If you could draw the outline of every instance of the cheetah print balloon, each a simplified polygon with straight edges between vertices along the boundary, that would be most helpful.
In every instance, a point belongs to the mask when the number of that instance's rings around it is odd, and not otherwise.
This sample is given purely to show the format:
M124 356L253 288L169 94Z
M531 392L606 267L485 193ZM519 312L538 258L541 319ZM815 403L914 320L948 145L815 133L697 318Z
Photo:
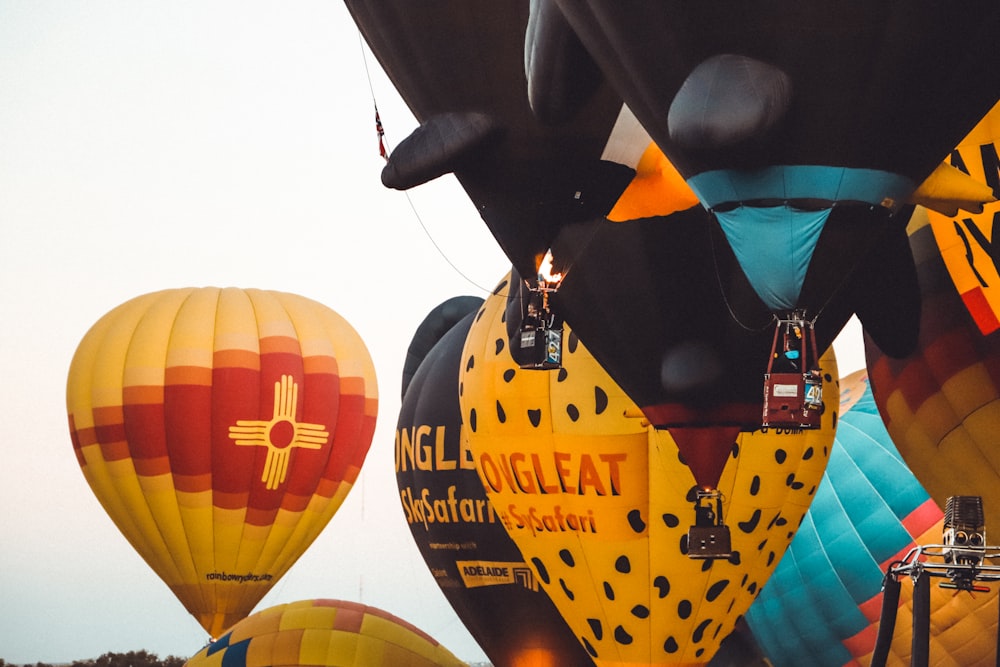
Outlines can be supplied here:
M836 362L831 353L823 357L825 412L820 430L795 433L744 433L736 440L721 480L724 517L732 532L732 556L725 560L694 560L686 555L687 530L694 522L694 478L668 432L652 429L643 421L637 408L566 327L562 368L554 370L522 370L511 358L505 321L507 282L503 280L481 309L465 343L460 380L460 400L477 469L497 515L571 628L599 667L651 665L691 665L707 663L761 590L800 524L824 472L834 435L838 397Z

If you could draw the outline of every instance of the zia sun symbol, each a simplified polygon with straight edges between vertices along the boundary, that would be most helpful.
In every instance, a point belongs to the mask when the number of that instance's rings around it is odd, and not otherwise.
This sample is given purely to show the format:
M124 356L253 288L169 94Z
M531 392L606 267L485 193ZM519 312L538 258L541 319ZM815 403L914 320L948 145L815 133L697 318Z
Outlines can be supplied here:
M284 375L275 383L273 414L271 420L240 420L229 428L229 437L239 446L267 446L267 454L261 479L269 490L276 489L286 478L290 454L292 448L319 449L328 442L329 434L324 425L296 422L294 418L298 400L298 385L290 375Z

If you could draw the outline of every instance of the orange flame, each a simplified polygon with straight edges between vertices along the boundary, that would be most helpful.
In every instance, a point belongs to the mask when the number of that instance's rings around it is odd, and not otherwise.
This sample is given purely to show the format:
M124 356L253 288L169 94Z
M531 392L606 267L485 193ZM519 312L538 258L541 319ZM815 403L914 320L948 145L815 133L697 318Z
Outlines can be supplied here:
M558 285L563 278L563 273L553 273L553 258L551 249L549 249L541 261L538 268L538 278L540 282L544 282L548 285Z

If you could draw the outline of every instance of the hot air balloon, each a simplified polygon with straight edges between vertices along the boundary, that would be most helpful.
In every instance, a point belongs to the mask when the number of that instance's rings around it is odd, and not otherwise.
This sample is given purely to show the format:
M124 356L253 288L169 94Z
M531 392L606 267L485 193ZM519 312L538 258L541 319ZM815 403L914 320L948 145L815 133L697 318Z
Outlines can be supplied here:
M941 544L944 515L939 505L933 501L907 467L883 426L864 370L841 379L841 404L836 439L824 477L806 517L772 576L746 615L751 632L775 667L802 665L805 655L817 667L869 663L874 650L886 569L914 545ZM931 590L931 624L930 653L935 665L993 665L996 648L996 593L961 593L933 586ZM888 664L911 665L912 586L905 585Z
M270 667L279 665L289 667L465 667L466 663L462 662L437 641L409 623L381 609L357 603L330 599L313 599L277 605L258 612L238 622L224 635L204 648L186 662L186 667Z
M347 2L353 17L393 82L423 125L391 154L382 180L392 187L405 187L453 170L526 285L521 290L539 291L538 273L547 250L551 252L553 270L566 276L546 304L557 317L569 323L608 372L658 427L684 427L692 449L707 447L722 461L736 432L760 427L762 386L774 327L772 312L758 298L722 233L710 228L711 217L627 106L613 93L570 25L553 3L438 3L431 9L406 3ZM855 270L859 281L876 278L860 293L868 297L881 288L894 297L877 311L895 323L909 304L902 289L890 289L914 273L908 254L899 261L878 261ZM826 348L854 311L856 291L847 286L825 305L818 331L819 349ZM410 167L419 163L421 178L403 178ZM439 169L423 171L428 160Z
M584 667L593 663L539 585L537 578L500 522L483 489L471 456L459 409L458 381L462 347L482 299L456 296L432 310L417 329L407 355L408 366L417 365L411 374L404 368L403 397L396 432L396 475L403 512L422 557L451 605L495 667Z
M489 297L466 339L461 367L461 406L477 471L501 522L597 665L670 665L707 663L765 583L804 515L825 468L837 410L828 409L821 430L743 434L733 439L721 481L722 509L733 526L731 550L726 558L702 558L705 545L691 542L688 526L721 509L711 505L699 515L691 506L700 488L667 431L654 429L567 327L562 369L545 373L521 369L511 354L506 319L519 309L505 279ZM831 354L824 359L828 392L836 391L836 364Z
M67 404L73 447L87 481L116 526L212 637L245 616L322 531L351 489L371 443L377 411L377 391L373 363L359 334L341 316L319 303L297 295L263 290L208 287L164 290L135 298L106 313L83 337L68 371Z
M975 318L969 312L948 273L927 218L918 211L911 223L910 239L921 280L923 306L917 350L912 356L899 360L887 357L869 337L865 339L866 358L875 400L890 436L916 477L940 506L952 495L981 495L988 524L1000 525L1000 486L996 470L1000 470L995 436L1000 419L1000 366L1000 345L995 334L983 335Z
M827 302L854 281L851 309L887 353L902 357L912 350L919 302L911 268L908 276L877 269L891 252L905 252L904 228L910 212L907 202L958 142L1000 97L1000 76L988 45L1000 26L1000 7L986 0L951 7L928 1L901 4L881 2L726 3L660 2L642 6L605 0L535 2L536 12L559 15L569 23L589 54L554 48L550 57L564 65L567 58L588 69L592 57L650 135L687 181L727 239L758 299L744 313L763 307L777 314L802 309L808 322L824 315ZM857 289L858 270L892 278L892 288ZM906 257L890 259L894 267L906 267Z

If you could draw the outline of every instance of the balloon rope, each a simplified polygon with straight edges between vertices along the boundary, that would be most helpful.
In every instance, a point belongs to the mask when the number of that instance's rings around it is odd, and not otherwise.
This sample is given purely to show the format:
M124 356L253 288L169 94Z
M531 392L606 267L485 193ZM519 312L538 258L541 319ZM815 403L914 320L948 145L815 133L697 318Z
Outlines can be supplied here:
M482 285L478 283L460 269L446 254L432 236L416 207L413 200L408 191L403 191L404 194L417 222L430 242L447 264L468 283L488 295L493 293L493 289ZM384 131L379 114L372 76L369 67L363 36L359 29L358 34L360 52L375 112L376 128L378 135L380 155L387 160L391 152L388 148L384 136Z
M715 275L723 302L733 321L746 331L753 333L759 333L765 330L778 320L777 316L772 312L767 322L758 328L754 328L742 322L735 312L729 300L722 282L715 239L711 229L708 231ZM714 213L711 213L711 220L717 224L717 220Z
M930 575L925 571L919 571L914 580L912 623L911 662L912 667L927 667L929 663L929 626L930 604Z
M874 651L871 660L870 667L885 667L891 646L896 624L901 584L897 579L887 572L883 580L883 596L881 606L879 624Z

